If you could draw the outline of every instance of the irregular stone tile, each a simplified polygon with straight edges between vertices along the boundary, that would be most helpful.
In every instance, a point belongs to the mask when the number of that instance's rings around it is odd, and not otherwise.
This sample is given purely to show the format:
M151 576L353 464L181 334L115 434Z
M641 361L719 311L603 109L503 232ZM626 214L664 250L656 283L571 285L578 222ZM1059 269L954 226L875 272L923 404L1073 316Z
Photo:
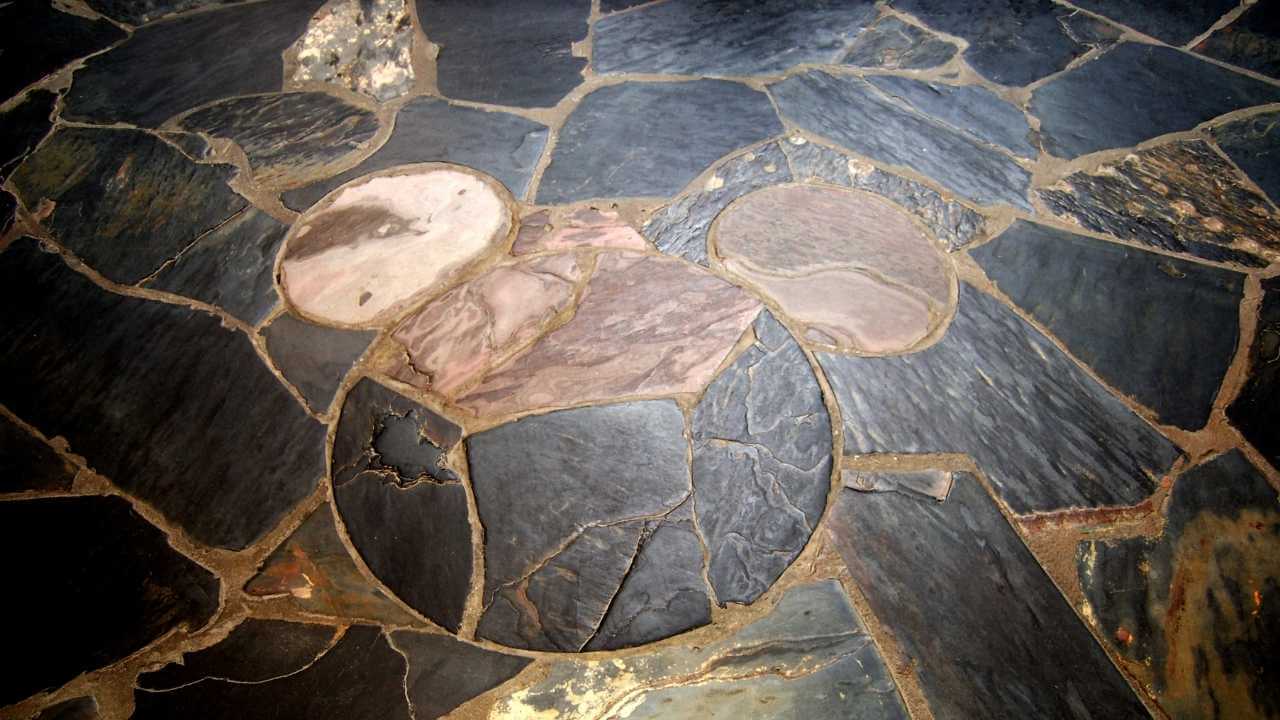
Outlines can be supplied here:
M855 77L836 77L815 69L770 86L770 91L783 115L803 128L881 162L908 167L940 183L963 197L987 205L1002 203L1029 210L1026 194L1031 174L1007 156L981 144L963 133L900 108L875 91L865 80Z
M877 14L874 4L867 0L850 3L833 3L828 0L759 0L746 13L716 0L673 0L602 18L595 24L591 61L596 74L633 73L721 76L776 75L799 63L831 63L842 54L849 41Z
M261 330L269 355L284 377L299 390L313 411L320 413L326 412L344 378L376 337L376 332L344 330L313 325L284 312Z
M1273 717L1280 706L1280 695L1270 677L1270 664L1276 653L1280 611L1272 600L1280 590L1280 512L1276 491L1242 454L1233 450L1183 474L1172 488L1163 531L1158 536L1081 542L1077 551L1079 575L1087 603L1084 613L1120 657L1125 668L1154 690L1158 704L1172 717Z
M1259 3L1248 7L1232 24L1216 31L1193 48L1195 52L1272 77L1280 76L1280 29L1274 9L1268 3Z
M203 108L183 117L179 124L183 128L234 141L246 153L256 182L267 185L293 185L334 165L365 146L378 130L379 125L375 114L330 95L318 92L299 92L234 98Z
M1197 0L1191 3L1184 0L1161 0L1154 2L1147 0L1082 0L1073 4L1082 9L1096 13L1174 46L1183 46L1211 28L1225 14L1238 6L1237 0Z
M411 716L403 685L406 669L405 658L393 649L378 627L357 625L350 628L332 648L313 663L293 673L262 682L235 682L212 677L169 691L153 692L137 689L134 694L135 710L133 717L139 720L188 716L197 708L201 718L234 720L267 716L281 720L335 720L362 717L408 720ZM263 648L258 647L240 657L252 656Z
M1208 119L1246 107L1280 101L1280 88L1248 77L1172 48L1128 42L1034 89L1028 108L1040 121L1040 136L1045 150L1060 157L1071 158L1108 148L1129 147L1166 133L1189 130Z
M737 83L706 79L687 82L642 83L630 82L599 88L582 99L564 123L537 192L539 204L562 204L591 198L674 195L719 158L734 150L783 132L766 94Z
M203 235L178 255L175 261L164 266L150 278L140 283L143 287L175 293L217 306L250 325L255 325L265 319L278 301L273 275L275 257L288 230L286 226L255 207L248 207Z
M914 673L935 717L1068 717L1149 718L1148 712L974 476L959 472L948 499L942 503L898 493L841 493L828 527L835 545L884 630L893 636Z
M119 47L90 59L75 73L62 118L91 122L123 122L153 128L182 112L223 98L280 91L284 69L281 53L304 32L309 19L325 0L280 0L268 3L244 3L185 16L138 29Z
M349 326L372 327L392 321L419 300L442 289L473 263L504 245L513 220L503 190L491 179L447 165L388 171L341 187L296 220L283 251L279 274L282 293L300 313L320 321Z
M928 470L881 473L844 469L841 473L841 483L844 488L866 493L897 493L917 498L929 498L939 502L946 502L954 483L954 473L940 470Z
M284 193L282 200L286 206L301 212L342 184L371 173L399 165L427 162L448 162L469 167L492 176L502 183L518 198L524 196L546 141L548 130L541 124L515 115L455 106L437 98L419 97L404 105L397 114L392 134L378 150L354 168L318 183Z
M98 13L135 26L142 25L162 17L187 11L212 7L231 3L235 0L85 0L86 4Z
M96 700L90 696L86 696L63 701L48 707L35 716L35 720L97 720L100 716Z
M892 15L885 15L860 33L849 46L848 51L840 62L846 65L868 68L913 70L933 68L949 62L959 50L953 43L943 40L914 25L909 24Z
M692 425L695 511L708 548L710 562L708 576L721 606L728 602L752 603L769 587L804 548L825 507L831 479L831 426L820 388L799 346L768 311L762 311L754 326L756 341L710 385L694 412Z
M29 491L70 491L77 472L76 467L62 457L48 444L5 416L0 414L0 492L9 493Z
M572 53L572 45L587 38L590 0L572 0L543 7L536 13L528 13L522 0L495 0L479 3L462 0L416 0L418 17L428 38L440 48L436 61L438 86L441 94L449 98L520 107L552 107L581 82L586 60Z
M558 214L559 218L553 218L551 211L544 210L522 219L520 229L512 248L512 254L519 255L537 252L570 250L582 247L596 247L643 251L648 249L649 245L639 233L620 219L617 211L599 210L593 207L585 207Z
M408 317L391 336L397 350L392 359L382 370L396 379L451 398L490 369L508 360L535 340L551 320L570 307L586 271L575 255L561 254L502 265L448 292Z
M845 453L964 453L973 457L1015 513L1044 512L1069 508L1135 504L1150 496L1157 478L1165 474L1180 454L1172 444L1096 382L1048 340L996 300L961 283L959 309L940 342L916 354L887 358L862 358L820 353L818 357L844 414Z
M324 470L325 427L311 419L265 366L244 335L224 327L218 318L189 308L108 293L68 268L57 256L41 252L34 241L24 239L0 255L0 341L8 350L0 360L0 402L49 437L66 437L70 451L87 459L87 465L158 510L198 542L233 549L246 547L276 525L293 505L312 492Z
M278 620L247 618L221 640L205 649L184 653L180 662L174 662L153 671L140 673L135 683L138 689L156 691L172 690L208 678L244 683L260 683L295 672L309 665L330 649L339 635L339 628L327 625L294 623Z
M526 352L487 374L482 382L457 400L459 406L478 414L495 415L571 405L631 395L660 395L701 391L759 309L757 300L720 278L670 258L608 251L599 255L596 268L570 321L549 333Z
M971 251L971 255L1004 294L1064 343L1070 352L1092 368L1104 381L1155 411L1159 421L1191 430L1201 429L1208 420L1219 388L1233 359L1239 339L1239 305L1243 296L1244 275L1122 245L1080 236L1019 220L995 240ZM1180 318L1176 323L1158 318Z
M56 106L58 95L38 88L28 93L21 103L0 114L0 178L6 177L19 161L31 151L49 131L52 125L50 118Z
M416 720L429 720L444 716L458 706L514 677L532 661L526 658L491 651L444 636L408 631L396 631L391 634L392 643L408 660L408 671L405 677L405 688Z
M1056 184L1038 191L1046 206L1057 215L1093 231L1171 251L1220 262L1229 262L1258 267L1268 262L1259 255L1280 252L1280 213L1263 197L1247 186L1234 168L1204 142L1198 141L1179 141L1139 151L1094 170L1074 173Z
M1264 293L1249 357L1249 377L1237 397L1227 409L1227 416L1249 441L1276 467L1280 468L1280 429L1274 421L1274 409L1280 405L1280 309L1280 280L1272 278L1261 283Z
M1268 112L1215 127L1210 131L1214 141L1270 198L1275 204L1280 198L1280 132L1275 131L1280 120L1280 112Z
M976 85L953 85L915 80L904 76L868 76L868 82L887 94L905 103L925 115L968 133L980 140L1007 149L1019 157L1035 159L1039 150L1029 141L1032 131L1022 110L1004 100L986 88Z
M409 606L453 633L460 627L472 574L471 528L466 492L457 475L449 466L447 455L459 439L461 429L431 411L365 378L348 393L337 428L332 457L334 498L349 539L373 574Z
M412 90L415 76L412 61L413 26L406 0L345 0L327 7L313 18L305 34L291 46L290 51L296 53L297 63L291 77L292 83L325 82L367 95L383 103L401 96Z
M194 242L201 234L217 226L248 204L225 184L234 174L233 167L196 164L168 143L138 130L66 127L58 130L12 174L10 181L25 206L34 209L44 200L55 202L52 214L42 221L60 243L109 280L129 285L143 280Z
M173 550L162 531L148 523L123 498L112 496L51 498L0 502L0 540L9 548L23 548L6 559L6 581L14 591L5 593L0 605L5 617L22 619L8 627L3 652L7 678L0 688L0 705L9 705L35 693L59 687L82 673L114 663L180 626L194 631L209 621L219 606L219 580L210 572Z
M126 33L106 20L93 20L57 10L50 2L27 1L6 3L0 10L0 44L7 59L0 75L0 102L8 99L29 85L60 69L72 61L99 51L124 38Z
M652 216L645 226L645 233L662 252L683 257L699 264L708 265L707 235L713 221L732 201L754 190L792 180L786 157L774 143L758 149L738 155L721 163L710 180L700 187L690 189L680 198Z

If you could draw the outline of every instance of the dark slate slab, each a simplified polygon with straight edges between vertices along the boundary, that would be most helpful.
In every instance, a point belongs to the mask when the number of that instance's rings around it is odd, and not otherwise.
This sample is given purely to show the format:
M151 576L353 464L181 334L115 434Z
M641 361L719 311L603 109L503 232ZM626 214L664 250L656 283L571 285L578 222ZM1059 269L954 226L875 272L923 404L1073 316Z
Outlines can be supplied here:
M344 378L378 334L374 331L359 331L324 327L312 324L286 313L277 317L261 331L266 343L268 354L283 376L300 391L313 411L320 413L326 412Z
M151 24L135 31L128 41L109 52L93 58L75 74L63 114L63 118L103 123L119 121L153 128L182 112L228 97L280 91L283 79L283 51L302 35L310 18L321 6L324 0L276 0L272 2L235 5Z
M952 59L959 50L955 44L941 39L915 25L909 24L894 16L886 14L857 36L842 59L841 64L867 68L917 70L933 68L944 64Z
M1129 42L1120 44L1098 58L1053 79L1033 91L1029 111L1041 120L1040 131L1044 149L1060 157L1070 158L1105 149L1127 147L1167 133L1188 130L1211 118L1246 107L1280 101L1280 88L1221 67L1172 48Z
M1174 46L1183 46L1208 30L1227 13L1239 6L1236 0L1122 0L1082 0L1073 4L1082 9L1096 13Z
M1070 352L1093 369L1107 383L1155 411L1161 422L1197 431L1208 421L1219 387L1235 355L1239 337L1239 304L1243 297L1244 275L1018 220L995 240L971 251L971 255L1004 294L1066 345Z
M393 646L406 657L409 665L404 685L416 720L430 720L444 716L458 706L514 677L532 661L526 658L491 651L444 636L408 631L396 631L390 635Z
M1249 356L1249 378L1237 397L1227 409L1229 419L1274 467L1280 468L1280 425L1275 420L1275 409L1280 406L1280 344L1280 279L1273 278L1262 283L1264 295Z
M205 232L216 227L248 204L226 184L236 172L231 166L196 164L170 144L139 130L66 127L55 132L9 179L26 207L35 209L44 198L56 203L52 214L42 222L61 243L109 280L130 285L150 276L166 261L173 258Z
M471 529L466 492L457 474L448 466L446 455L459 438L461 429L430 411L365 377L347 394L335 437L332 460L335 503L350 540L371 571L404 602L434 622L455 633L460 628L472 575Z
M16 199L7 192L0 190L0 236L2 236L10 230L14 223L17 204Z
M973 475L959 473L946 503L895 493L842 492L831 517L830 531L837 549L881 625L895 639L912 668L935 718L1014 717L1109 718L1149 718L1146 709Z
M1080 581L1091 613L1087 614L1130 671L1154 689L1158 702L1171 717L1273 717L1280 706L1280 691L1271 679L1273 660L1280 648L1280 607L1267 600L1280 591L1280 575L1274 561L1280 549L1280 505L1276 491L1239 451L1232 450L1188 471L1176 481L1170 496L1164 530L1159 536L1080 542L1077 554Z
M708 576L721 606L728 602L751 603L767 590L803 549L825 507L831 481L831 425L820 388L799 345L768 311L762 311L754 326L756 341L711 383L693 414L695 508L698 525L706 537L710 562Z
M351 170L314 184L284 193L282 200L286 206L302 212L333 189L355 178L397 165L437 161L457 163L487 173L505 185L517 199L523 198L546 142L548 131L542 124L514 115L455 106L436 98L421 97L410 101L397 113L392 134L376 152Z
M338 637L339 629L333 626L248 618L235 627L227 636L216 644L200 650L184 653L181 662L173 662L156 670L140 674L135 683L137 688L154 691L171 690L209 677L243 683L258 683L296 672L310 664L327 651Z
M718 159L731 151L780 134L783 129L766 95L739 83L717 80L697 80L689 82L646 83L630 82L598 89L583 98L564 124L538 189L537 199L540 204L566 203L584 199L626 196L672 196Z
M1096 382L1036 330L996 300L962 283L957 313L940 342L921 352L898 357L870 358L822 354L818 355L843 412L846 453L963 453L971 455L1015 513L1044 512L1069 508L1135 504L1146 499L1180 454L1172 444Z
M4 684L0 684L0 706L9 705L37 692L55 689L81 674L121 660L179 626L193 631L206 624L219 607L219 581L214 575L170 547L163 532L147 522L122 498L114 496L49 498L0 502L0 543L22 551L10 553L5 562L6 582L12 591L2 594L0 613L21 622L10 622L0 656L6 667Z
M770 86L770 91L783 115L804 129L817 134L849 149L884 163L905 166L923 174L964 197L985 205L1006 204L1030 210L1026 196L1031 174L1007 156L950 127L930 121L891 102L861 78L833 76L815 69Z
M0 492L11 493L30 491L70 491L77 472L76 467L62 457L48 444L5 416L0 414Z
M869 76L868 81L885 93L905 103L918 111L952 127L966 132L982 141L1005 148L1022 158L1034 159L1039 152L1030 140L1032 131L1022 110L1004 100L986 88L976 85L954 85L916 80L899 76Z
M572 44L586 39L591 0L567 0L546 5L531 13L521 0L490 0L481 4L470 0L416 0L418 18L427 37L441 48L436 60L438 88L448 98L521 107L552 107L581 82L587 59L573 56Z
M6 177L9 173L27 153L31 151L49 131L52 125L51 116L56 106L58 95L44 90L32 90L19 104L0 114L0 178ZM0 13L4 12L5 8L0 8Z
M713 76L776 75L799 63L830 64L843 54L849 41L876 16L877 9L872 1L836 2L829 0L758 0L745 9L719 0L672 0L600 19L593 28L592 62L595 73L638 73Z
M66 437L71 452L85 457L89 466L160 511L200 543L234 549L244 548L275 526L296 503L312 492L324 470L325 427L311 419L263 363L244 334L225 328L217 317L190 308L111 294L68 268L58 256L41 252L34 241L22 240L0 256L0 341L7 350L0 362L0 402L46 435Z
M1280 17L1271 3L1260 2L1249 7L1231 24L1216 31L1193 48L1195 52L1272 77L1280 77Z
M211 678L169 691L155 692L135 690L135 720L183 717L211 720L245 720L257 718L279 720L348 720L359 717L392 720L407 720L411 717L404 685L406 662L377 627L357 625L348 629L336 645L312 664L295 673L263 682L243 683Z
M167 15L230 3L235 0L86 0L86 4L99 13L125 23L137 26Z
M97 720L100 716L96 700L89 695L60 702L48 707L35 716L35 720Z
M6 60L0 73L0 102L9 99L27 86L60 69L72 61L103 49L124 38L126 33L106 20L94 20L56 10L52 3L39 0L22 0L7 3L0 8L0 47Z
M1217 145L1269 196L1273 203L1280 202L1280 129L1280 112L1267 112L1213 128L1210 132Z

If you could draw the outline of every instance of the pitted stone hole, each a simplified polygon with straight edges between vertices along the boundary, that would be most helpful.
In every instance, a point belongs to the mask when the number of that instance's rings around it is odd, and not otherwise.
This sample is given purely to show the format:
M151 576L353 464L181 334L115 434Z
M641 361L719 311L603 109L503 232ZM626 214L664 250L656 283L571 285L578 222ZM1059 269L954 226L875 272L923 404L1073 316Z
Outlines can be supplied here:
M395 472L400 479L397 484L407 486L423 481L453 482L459 479L455 473L445 466L445 455L443 450L432 443L422 432L414 412L403 416L390 414L383 417L371 444L376 466Z

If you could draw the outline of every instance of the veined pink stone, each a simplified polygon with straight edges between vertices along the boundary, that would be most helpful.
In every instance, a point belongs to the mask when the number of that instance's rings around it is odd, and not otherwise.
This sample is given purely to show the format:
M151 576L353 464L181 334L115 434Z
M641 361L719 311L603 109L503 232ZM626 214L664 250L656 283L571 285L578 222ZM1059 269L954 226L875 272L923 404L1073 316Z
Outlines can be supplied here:
M634 229L620 220L616 212L599 210L587 207L574 210L558 221L553 219L549 211L541 211L522 220L522 225L512 249L513 254L519 255L542 251L564 250L587 246L618 249L645 250L648 246L643 237Z

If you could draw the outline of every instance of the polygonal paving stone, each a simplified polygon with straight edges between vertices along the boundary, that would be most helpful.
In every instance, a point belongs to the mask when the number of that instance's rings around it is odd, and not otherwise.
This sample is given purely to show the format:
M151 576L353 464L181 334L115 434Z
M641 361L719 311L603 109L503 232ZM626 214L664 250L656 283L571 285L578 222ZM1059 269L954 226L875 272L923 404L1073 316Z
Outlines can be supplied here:
M411 704L415 720L430 720L444 716L467 701L501 684L516 675L532 662L527 658L499 653L466 644L444 636L402 630L391 633L392 645L408 659L408 670L405 676L405 690Z
M915 25L907 23L892 15L885 15L861 32L850 45L848 51L841 60L841 64L867 68L914 70L933 68L944 64L956 55L958 49L955 44L941 39Z
M950 126L968 133L981 141L1004 148L1020 157L1034 159L1039 151L1029 140L1032 133L1023 111L982 86L974 85L953 85L915 80L910 78L886 75L869 77L868 81L883 92L905 103L918 111Z
M1280 424L1275 423L1275 409L1280 406L1280 279L1273 278L1262 282L1264 295L1255 330L1253 345L1250 350L1248 380L1235 399L1227 409L1228 418L1242 433L1275 467L1280 468Z
M284 312L261 330L268 354L283 376L298 389L313 411L320 413L326 412L344 378L376 337L376 332L344 330L313 325Z
M70 491L77 472L76 467L63 458L47 443L5 416L0 414L0 492L9 493L28 491Z
M53 3L38 1L7 2L0 10L0 47L4 48L6 61L0 75L0 102L7 100L27 86L60 69L71 61L94 53L124 38L126 32L105 20L92 20L81 16L59 11Z
M1080 0L1073 5L1095 13L1174 46L1185 45L1208 30L1227 13L1239 6L1235 0Z
M113 19L136 26L142 25L168 15L231 3L236 0L86 0L86 4L94 10Z
M6 177L22 158L37 145L52 127L51 116L56 106L58 95L44 90L33 90L17 105L0 114L0 178Z
M313 18L305 33L288 51L296 54L297 62L290 80L294 83L324 82L358 92L385 103L412 90L415 77L411 53L414 31L407 0L345 0L330 6Z
M517 255L548 251L562 251L585 247L609 248L642 251L647 250L650 246L631 226L622 221L616 211L602 210L592 207L580 208L558 212L543 210L521 218L521 226L512 248L512 254Z
M1214 141L1269 197L1273 203L1280 201L1280 129L1280 112L1273 111L1259 114L1213 128L1210 132Z
M135 683L138 688L151 691L172 690L209 677L240 683L261 683L293 672L312 663L329 649L339 636L338 628L327 625L293 623L280 620L263 620L249 618L234 627L226 637L210 647L184 654L181 664L173 663L139 675Z
M1261 2L1247 7L1241 15L1225 27L1219 29L1193 48L1195 52L1272 77L1280 76L1280 28L1274 8L1269 3Z

